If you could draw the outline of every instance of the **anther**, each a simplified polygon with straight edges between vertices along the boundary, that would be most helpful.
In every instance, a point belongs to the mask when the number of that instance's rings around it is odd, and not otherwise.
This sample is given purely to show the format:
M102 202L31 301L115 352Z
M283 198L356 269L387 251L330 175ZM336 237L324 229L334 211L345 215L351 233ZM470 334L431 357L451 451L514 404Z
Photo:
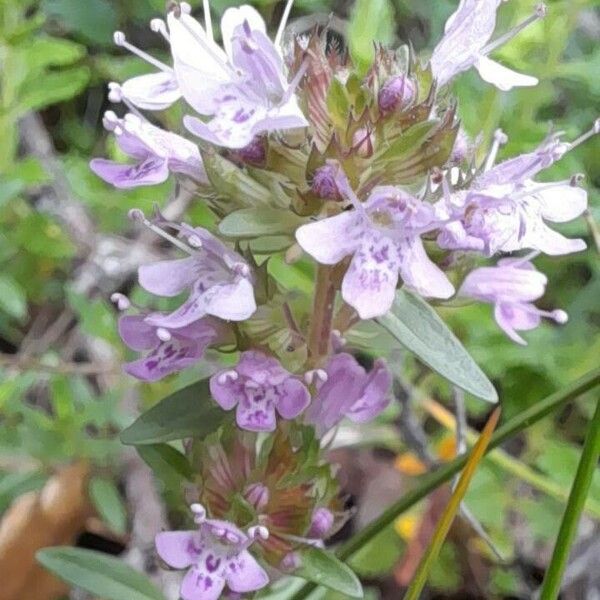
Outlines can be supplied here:
M266 527L262 526L253 526L248 529L248 535L251 539L256 540L259 538L266 541L269 537L269 531Z
M162 71L168 72L172 72L171 68L165 64L128 42L124 33L120 31L116 31L113 36L114 42L117 46L122 47L146 61Z
M573 149L582 144L592 137L600 133L600 118L597 118L590 129L568 145L569 151Z
M203 505L198 503L194 503L189 507L194 515L194 521L197 525L203 523L206 519L206 511Z
M217 382L221 385L226 385L230 381L236 381L239 377L238 373L234 370L230 370L220 374L217 378Z
M198 249L202 248L203 244L202 240L196 235L191 235L187 238L188 244L194 248Z
M144 214L142 210L137 208L132 208L134 209L130 209L128 213L128 217L130 220L143 223L146 219Z
M114 111L109 111L104 112L103 119L103 124L104 128L108 131L114 131L120 125L120 120Z
M112 303L116 305L116 306L119 311L124 311L129 309L131 305L130 300L124 294L118 293L113 293L110 298Z
M578 187L582 184L585 179L585 175L582 173L576 173L571 177L569 181L569 185L572 187Z
M113 103L120 103L123 99L123 93L120 84L113 82L109 82L108 87L109 91L108 96L109 101Z
M157 18L151 20L150 24L150 28L153 32L161 34L166 41L170 43L170 38L167 26L164 20Z
M568 315L565 311L558 309L555 310L551 312L551 316L556 322L560 324L564 324L567 323L569 318Z
M172 336L170 332L167 329L160 327L156 329L156 334L159 340L163 342L167 342L171 340Z

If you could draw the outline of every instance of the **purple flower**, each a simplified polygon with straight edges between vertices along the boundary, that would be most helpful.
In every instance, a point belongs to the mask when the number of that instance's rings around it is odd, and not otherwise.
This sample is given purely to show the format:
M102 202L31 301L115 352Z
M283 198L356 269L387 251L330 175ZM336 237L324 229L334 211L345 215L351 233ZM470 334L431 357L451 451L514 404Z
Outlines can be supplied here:
M118 188L131 188L158 184L167 180L170 172L186 175L201 184L207 184L208 181L197 146L184 138L161 129L133 114L127 114L124 119L119 119L111 110L104 115L104 125L106 129L113 132L121 150L138 162L132 165L124 164L104 159L93 159L90 164L91 169L101 178Z
M431 62L433 74L440 86L445 85L456 75L474 66L484 80L505 91L517 86L531 86L539 83L536 78L518 73L488 58L488 54L507 41L532 22L544 16L545 8L541 4L534 14L510 32L493 42L488 43L494 31L496 23L496 12L502 0L460 0L459 6L446 22L444 36L433 51Z
M261 589L269 583L269 576L247 549L257 538L268 539L268 530L263 527L251 527L246 534L229 521L215 520L206 518L204 508L200 505L193 505L192 509L196 515L195 519L199 530L162 532L157 535L155 542L158 555L170 566L176 569L188 569L181 585L180 593L183 600L218 600L227 585L233 593L247 593Z
M190 243L192 255L187 258L163 261L139 267L139 281L141 286L148 291L159 296L174 297L186 290L191 292L186 302L179 308L169 315L152 315L147 318L147 322L158 327L170 328L180 328L190 324L207 315L212 315L225 320L242 321L250 317L256 311L251 269L241 256L227 247L205 229L181 225L180 230Z
M324 507L318 507L313 513L310 528L307 534L308 538L317 539L325 539L332 528L334 524L335 518L332 512L328 509Z
M447 298L453 295L454 288L445 275L427 256L420 236L424 233L439 228L440 223L435 214L433 206L421 201L399 188L391 187L377 187L364 205L356 198L344 176L338 179L338 187L345 197L352 200L355 210L302 226L296 231L296 237L301 247L320 263L334 265L350 254L353 258L342 283L342 295L345 301L356 309L363 320L383 315L390 309L394 299L399 273L405 285L425 296Z
M319 381L317 394L306 413L306 421L316 427L317 435L321 436L336 425L345 417L357 423L364 423L372 420L387 406L390 400L389 394L392 383L392 376L382 358L376 361L370 374L349 354L343 353L332 357L325 369L327 376L325 381Z
M559 323L565 323L569 317L563 310L544 311L535 307L533 302L543 296L547 282L546 276L536 270L529 261L521 259L501 259L496 267L483 267L473 270L465 279L459 291L459 295L469 297L493 304L495 318L498 324L513 341L525 345L525 341L517 332L523 330L532 330L539 326L542 317L550 318Z
M412 103L416 96L416 87L413 81L407 76L402 74L391 78L384 84L379 92L378 99L379 108L384 113L392 112L398 109L404 109Z
M437 206L439 218L457 216L455 220L444 228L438 237L438 243L442 248L481 251L490 256L498 252L511 252L523 249L533 249L552 255L561 255L583 250L586 246L583 240L566 238L546 225L545 221L558 222L570 221L583 213L587 206L587 193L572 180L547 183L538 183L530 179L552 164L565 153L567 146L558 140L552 140L533 152L521 155L499 164L475 178L469 191L461 191L441 201Z
M213 397L223 409L230 410L237 406L236 419L240 428L252 431L274 431L276 427L276 411L283 419L294 419L304 411L310 402L310 395L305 385L296 377L283 368L277 360L257 351L249 351L243 353L239 362L235 369L222 371L212 376L210 382L210 387Z
M131 375L144 381L156 381L171 373L182 370L194 364L202 357L205 350L219 335L219 327L216 321L208 318L202 319L177 329L169 329L149 324L145 315L128 315L119 318L119 333L124 342L133 350L147 353L144 357L124 365L124 370Z
M145 110L162 110L168 108L181 98L181 92L173 69L128 42L123 32L117 31L114 35L115 44L128 50L141 58L156 68L159 72L133 77L121 84L113 82L109 84L109 101L114 102L124 102L129 105L131 104ZM151 24L153 30L161 33L168 39L165 23L159 19L154 19Z
M184 119L186 127L197 136L214 144L234 149L247 147L257 135L274 130L304 127L309 125L301 110L294 92L303 74L302 69L292 82L288 83L283 60L279 48L266 36L266 26L258 12L250 6L226 9L221 24L224 50L212 40L212 32L205 30L201 24L184 11L172 11L168 17L175 72L184 98L199 114L212 117L208 122L189 116Z

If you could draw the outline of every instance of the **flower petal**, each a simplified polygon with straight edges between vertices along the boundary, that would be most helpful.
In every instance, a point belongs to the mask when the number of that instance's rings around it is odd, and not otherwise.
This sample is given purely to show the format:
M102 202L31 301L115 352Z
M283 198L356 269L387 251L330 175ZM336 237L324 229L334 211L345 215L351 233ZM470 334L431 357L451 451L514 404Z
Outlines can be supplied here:
M389 394L392 384L392 376L383 360L377 360L367 379L362 396L351 406L346 415L351 420L358 423L365 423L372 420L385 409L389 403L391 398Z
M278 388L280 395L277 405L277 412L285 419L293 419L300 415L307 407L310 402L310 393L304 384L294 377L290 377Z
M355 251L366 228L360 216L355 211L351 211L302 226L296 231L296 238L302 249L322 264L332 265L338 263L346 256Z
M243 321L249 318L253 315L257 308L254 293L254 289L250 280L244 277L240 277L232 283L224 283L213 286L206 294L205 302L206 310L206 314L210 314L225 320L236 321Z
M532 231L528 232L524 238L522 247L529 247L540 251L551 256L555 256L568 254L585 250L587 246L584 240L567 238L540 222Z
M502 91L507 91L515 87L526 87L538 85L539 80L534 77L519 73L500 64L484 56L480 56L475 65L476 68L483 80L494 85Z
M176 569L184 569L195 563L201 552L201 543L198 531L173 531L158 533L155 539L156 550L161 559L170 566Z
M169 176L169 171L167 161L163 158L152 156L137 164L132 165L120 163L104 159L93 159L90 163L90 167L94 173L108 183L120 189L128 189L143 186L147 186L156 185L165 182Z
M391 308L393 302L398 281L398 270L400 263L396 246L392 240L384 236L369 235L363 241L353 258L342 284L342 295L345 301L356 309L361 319L368 319L383 315Z
M118 324L119 334L125 344L133 350L140 351L149 350L155 347L160 342L156 335L156 327L146 323L144 315L128 315L120 317Z
M224 370L213 375L210 379L209 383L211 394L215 401L225 410L230 410L234 408L238 402L239 397L242 392L243 393L238 382L231 379L226 379L224 383L220 383L219 379L228 371Z
M582 188L565 183L564 185L549 188L545 188L544 184L531 186L531 194L541 203L542 217L550 221L557 222L568 222L578 217L586 210L588 203L588 198L587 191Z
M221 577L217 575L211 575L205 572L201 571L196 567L192 567L185 576L181 585L180 592L182 600L219 600L225 586L225 580Z
M416 237L407 239L400 245L400 257L401 261L400 272L405 285L425 297L441 298L445 299L451 297L455 292L454 288L443 271L428 258L421 239Z
M246 389L246 393L240 397L236 414L236 420L239 427L246 430L256 432L273 432L276 428L276 416L273 398L269 395L263 394L261 390L256 396L249 395Z
M221 20L221 32L225 51L229 58L233 59L232 45L234 37L234 33L238 26L242 26L246 21L251 31L259 31L266 34L266 26L262 17L254 7L248 5L244 5L239 7L231 7L226 9Z
M230 561L226 575L226 580L228 585L233 592L242 593L251 592L265 587L269 582L269 578L265 570L261 567L253 556L248 551L244 550Z
M169 107L181 98L181 94L175 74L171 72L158 72L134 77L124 82L121 86L122 93L131 103L140 108L146 110L163 110Z
M197 259L193 257L182 259L161 261L141 266L138 273L140 285L149 292L159 296L172 297L176 296L183 291L191 287L198 277L197 264Z
M513 304L506 303L504 304L497 304L494 309L494 316L498 324L509 337L514 341L522 345L528 344L517 332L517 330L530 330L535 328L541 323L541 318L539 314L526 310L525 305Z

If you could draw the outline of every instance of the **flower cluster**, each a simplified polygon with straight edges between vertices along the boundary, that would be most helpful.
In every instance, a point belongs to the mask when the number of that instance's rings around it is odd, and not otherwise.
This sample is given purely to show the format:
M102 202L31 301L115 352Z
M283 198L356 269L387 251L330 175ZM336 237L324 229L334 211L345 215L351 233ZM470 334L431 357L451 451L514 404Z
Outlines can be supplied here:
M281 573L294 571L302 561L302 548L320 545L345 519L332 471L324 458L321 440L345 419L361 424L375 419L391 401L392 375L382 358L366 368L346 338L359 321L380 318L391 309L399 286L423 297L444 301L457 296L494 305L495 320L513 341L526 343L518 332L537 328L543 316L563 324L568 318L563 310L544 311L532 304L544 295L547 279L530 262L540 253L555 256L583 250L584 241L565 238L547 224L576 219L587 208L587 195L577 175L566 181L538 182L535 177L600 129L600 123L573 143L553 135L532 152L496 164L496 156L507 137L499 130L483 163L476 162L477 146L461 128L447 93L441 94L458 74L475 67L483 79L502 90L537 84L536 78L513 71L489 58L492 52L546 13L542 4L522 24L492 40L500 0L461 0L428 64L417 60L408 46L393 51L377 46L372 66L365 75L319 29L290 40L285 27L293 1L289 0L274 42L260 14L250 6L226 9L221 20L222 46L215 42L209 3L205 0L203 24L194 18L187 2L170 2L166 20L154 19L150 25L171 47L172 64L164 64L131 44L122 32L115 33L115 43L145 59L156 71L109 85L109 100L127 107L123 118L107 111L103 123L133 164L94 159L90 168L107 182L121 189L158 184L173 176L212 211L218 224L213 231L134 210L131 217L165 239L184 256L141 266L138 284L172 310L136 307L120 293L113 298L123 313L118 328L127 347L145 355L125 366L128 374L152 382L197 363L209 347L238 355L236 364L211 375L211 398L225 411L235 411L236 427L225 427L188 448L199 472L198 503L192 506L198 530L160 533L156 541L159 556L172 568L189 570L180 589L184 600L218 599L226 587L237 594L259 590ZM288 262L315 259L316 273L312 306L278 280L269 267L269 258L277 253ZM162 129L140 111L164 111L176 103L182 103L187 137ZM466 274L459 259L467 253L479 263L498 257L496 264L479 264Z

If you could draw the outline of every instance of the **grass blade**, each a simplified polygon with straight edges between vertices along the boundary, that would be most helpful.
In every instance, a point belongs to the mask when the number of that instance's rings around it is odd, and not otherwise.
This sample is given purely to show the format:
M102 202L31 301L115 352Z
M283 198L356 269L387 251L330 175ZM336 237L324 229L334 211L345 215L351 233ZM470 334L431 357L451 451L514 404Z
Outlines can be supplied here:
M467 462L454 491L436 527L433 537L422 558L410 586L405 595L405 600L418 600L427 581L431 567L435 561L446 538L478 466L483 458L499 419L501 410L497 408L492 414L468 458Z
M582 454L558 535L550 564L545 576L540 597L540 600L555 600L559 596L561 582L567 563L571 547L575 539L579 522L591 484L593 475L600 457L600 399L597 404L595 413L586 437Z

